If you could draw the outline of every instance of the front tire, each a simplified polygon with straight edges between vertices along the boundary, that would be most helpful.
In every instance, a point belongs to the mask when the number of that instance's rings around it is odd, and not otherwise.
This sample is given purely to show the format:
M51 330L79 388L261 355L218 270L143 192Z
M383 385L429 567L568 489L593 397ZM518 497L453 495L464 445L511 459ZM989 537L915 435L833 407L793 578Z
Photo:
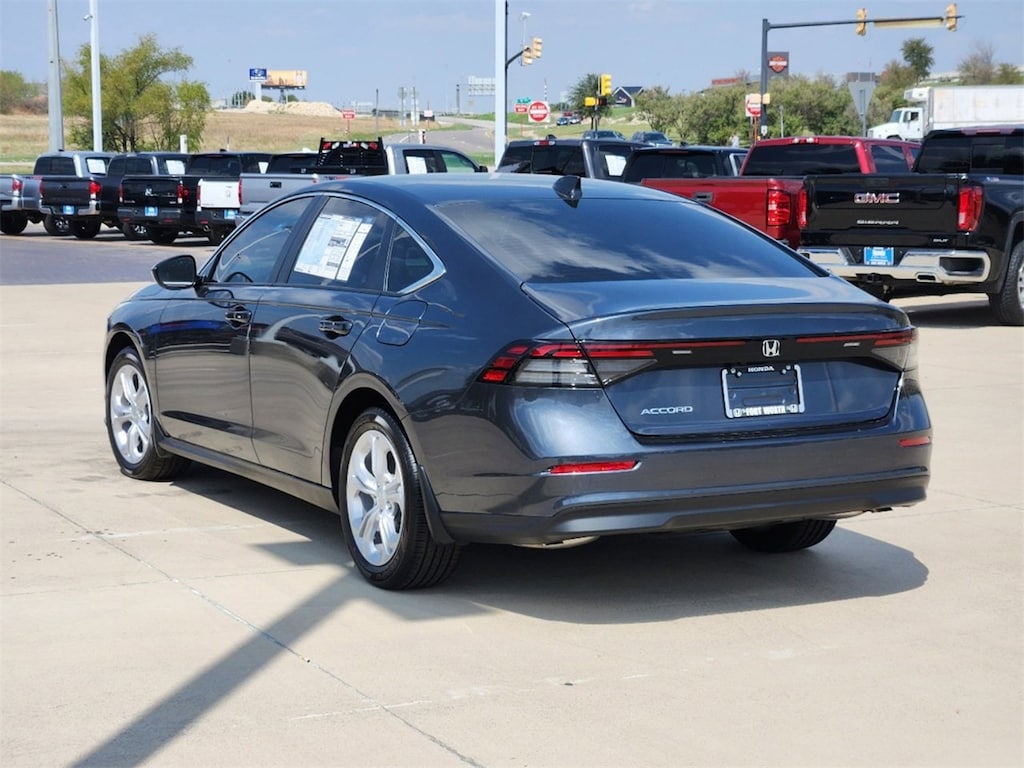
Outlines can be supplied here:
M85 240L95 238L99 232L101 227L101 222L97 219L89 219L87 220L72 220L70 223L70 231L76 238Z
M998 293L988 295L990 306L997 320L1004 325L1017 326L1024 325L1024 240L1015 246L1010 255L1006 276L1002 290Z
M370 408L356 419L345 440L338 476L338 500L346 543L356 566L366 580L377 587L395 590L419 588L437 585L452 573L458 561L459 549L458 544L438 544L431 535L425 517L419 467L410 445L398 423L391 414L379 408Z
M168 480L178 475L189 465L189 460L176 456L160 454L155 443L156 424L146 376L135 349L127 348L117 354L109 370L106 385L106 420L109 440L115 457L123 474L139 480Z
M808 548L821 542L832 532L836 524L835 520L810 519L793 522L738 529L730 531L734 538L745 546L756 551L772 553L791 552Z
M43 225L46 232L52 236L65 236L69 235L71 231L70 226L70 222L66 217L58 216L51 214L47 214L43 220Z

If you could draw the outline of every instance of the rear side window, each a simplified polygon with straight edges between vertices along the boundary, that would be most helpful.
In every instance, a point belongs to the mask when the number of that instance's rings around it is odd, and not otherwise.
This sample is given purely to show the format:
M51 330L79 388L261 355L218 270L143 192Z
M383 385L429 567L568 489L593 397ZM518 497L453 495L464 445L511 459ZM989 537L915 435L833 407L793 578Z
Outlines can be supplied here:
M337 288L349 288L380 291L383 281L385 255L382 251L389 220L385 214L361 202L343 198L331 197L319 213L312 225L300 249L288 280L290 284L313 285Z
M886 145L871 145L871 152L877 173L888 174L908 173L910 169L902 147Z
M986 173L996 175L1024 175L1024 134L1018 132L1010 135L980 135L969 139L962 135L954 134L930 138L923 145L916 164L916 171L924 173Z
M817 277L819 272L788 249L710 209L682 201L589 198L585 196L575 208L554 198L550 201L507 201L465 200L437 205L435 211L455 226L483 252L523 282L545 283L669 279L716 279L763 277Z

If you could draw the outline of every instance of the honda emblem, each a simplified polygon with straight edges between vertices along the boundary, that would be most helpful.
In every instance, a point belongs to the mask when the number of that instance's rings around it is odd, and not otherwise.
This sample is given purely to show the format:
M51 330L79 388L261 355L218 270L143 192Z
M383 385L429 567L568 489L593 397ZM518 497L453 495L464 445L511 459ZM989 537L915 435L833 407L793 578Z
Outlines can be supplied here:
M779 356L781 351L781 342L777 339L762 340L762 352L764 357L769 358L774 358Z

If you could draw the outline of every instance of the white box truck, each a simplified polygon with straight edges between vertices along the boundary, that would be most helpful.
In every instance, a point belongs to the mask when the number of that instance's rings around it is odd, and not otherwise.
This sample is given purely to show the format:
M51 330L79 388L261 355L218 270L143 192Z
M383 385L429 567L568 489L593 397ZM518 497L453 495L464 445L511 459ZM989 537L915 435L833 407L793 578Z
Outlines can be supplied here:
M951 86L917 87L905 90L904 97L909 106L896 108L887 123L869 128L868 135L875 138L891 138L920 141L930 130L959 127L1024 123L1024 85Z

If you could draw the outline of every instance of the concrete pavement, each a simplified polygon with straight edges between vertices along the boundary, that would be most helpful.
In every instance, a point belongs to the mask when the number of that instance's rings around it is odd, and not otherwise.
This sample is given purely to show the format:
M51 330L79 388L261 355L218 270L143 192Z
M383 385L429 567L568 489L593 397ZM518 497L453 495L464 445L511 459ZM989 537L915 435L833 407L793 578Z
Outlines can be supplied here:
M745 551L726 536L609 538L584 548L556 551L471 546L453 579L434 590L397 594L375 590L358 577L345 551L337 517L246 481L198 466L174 484L145 484L120 476L105 437L100 356L106 313L133 284L0 286L0 763L7 768L60 766L1017 766L1024 763L1022 574L1024 331L991 325L982 300L957 298L907 302L921 330L921 365L936 438L930 498L918 507L844 521L823 545L793 556L767 557Z

